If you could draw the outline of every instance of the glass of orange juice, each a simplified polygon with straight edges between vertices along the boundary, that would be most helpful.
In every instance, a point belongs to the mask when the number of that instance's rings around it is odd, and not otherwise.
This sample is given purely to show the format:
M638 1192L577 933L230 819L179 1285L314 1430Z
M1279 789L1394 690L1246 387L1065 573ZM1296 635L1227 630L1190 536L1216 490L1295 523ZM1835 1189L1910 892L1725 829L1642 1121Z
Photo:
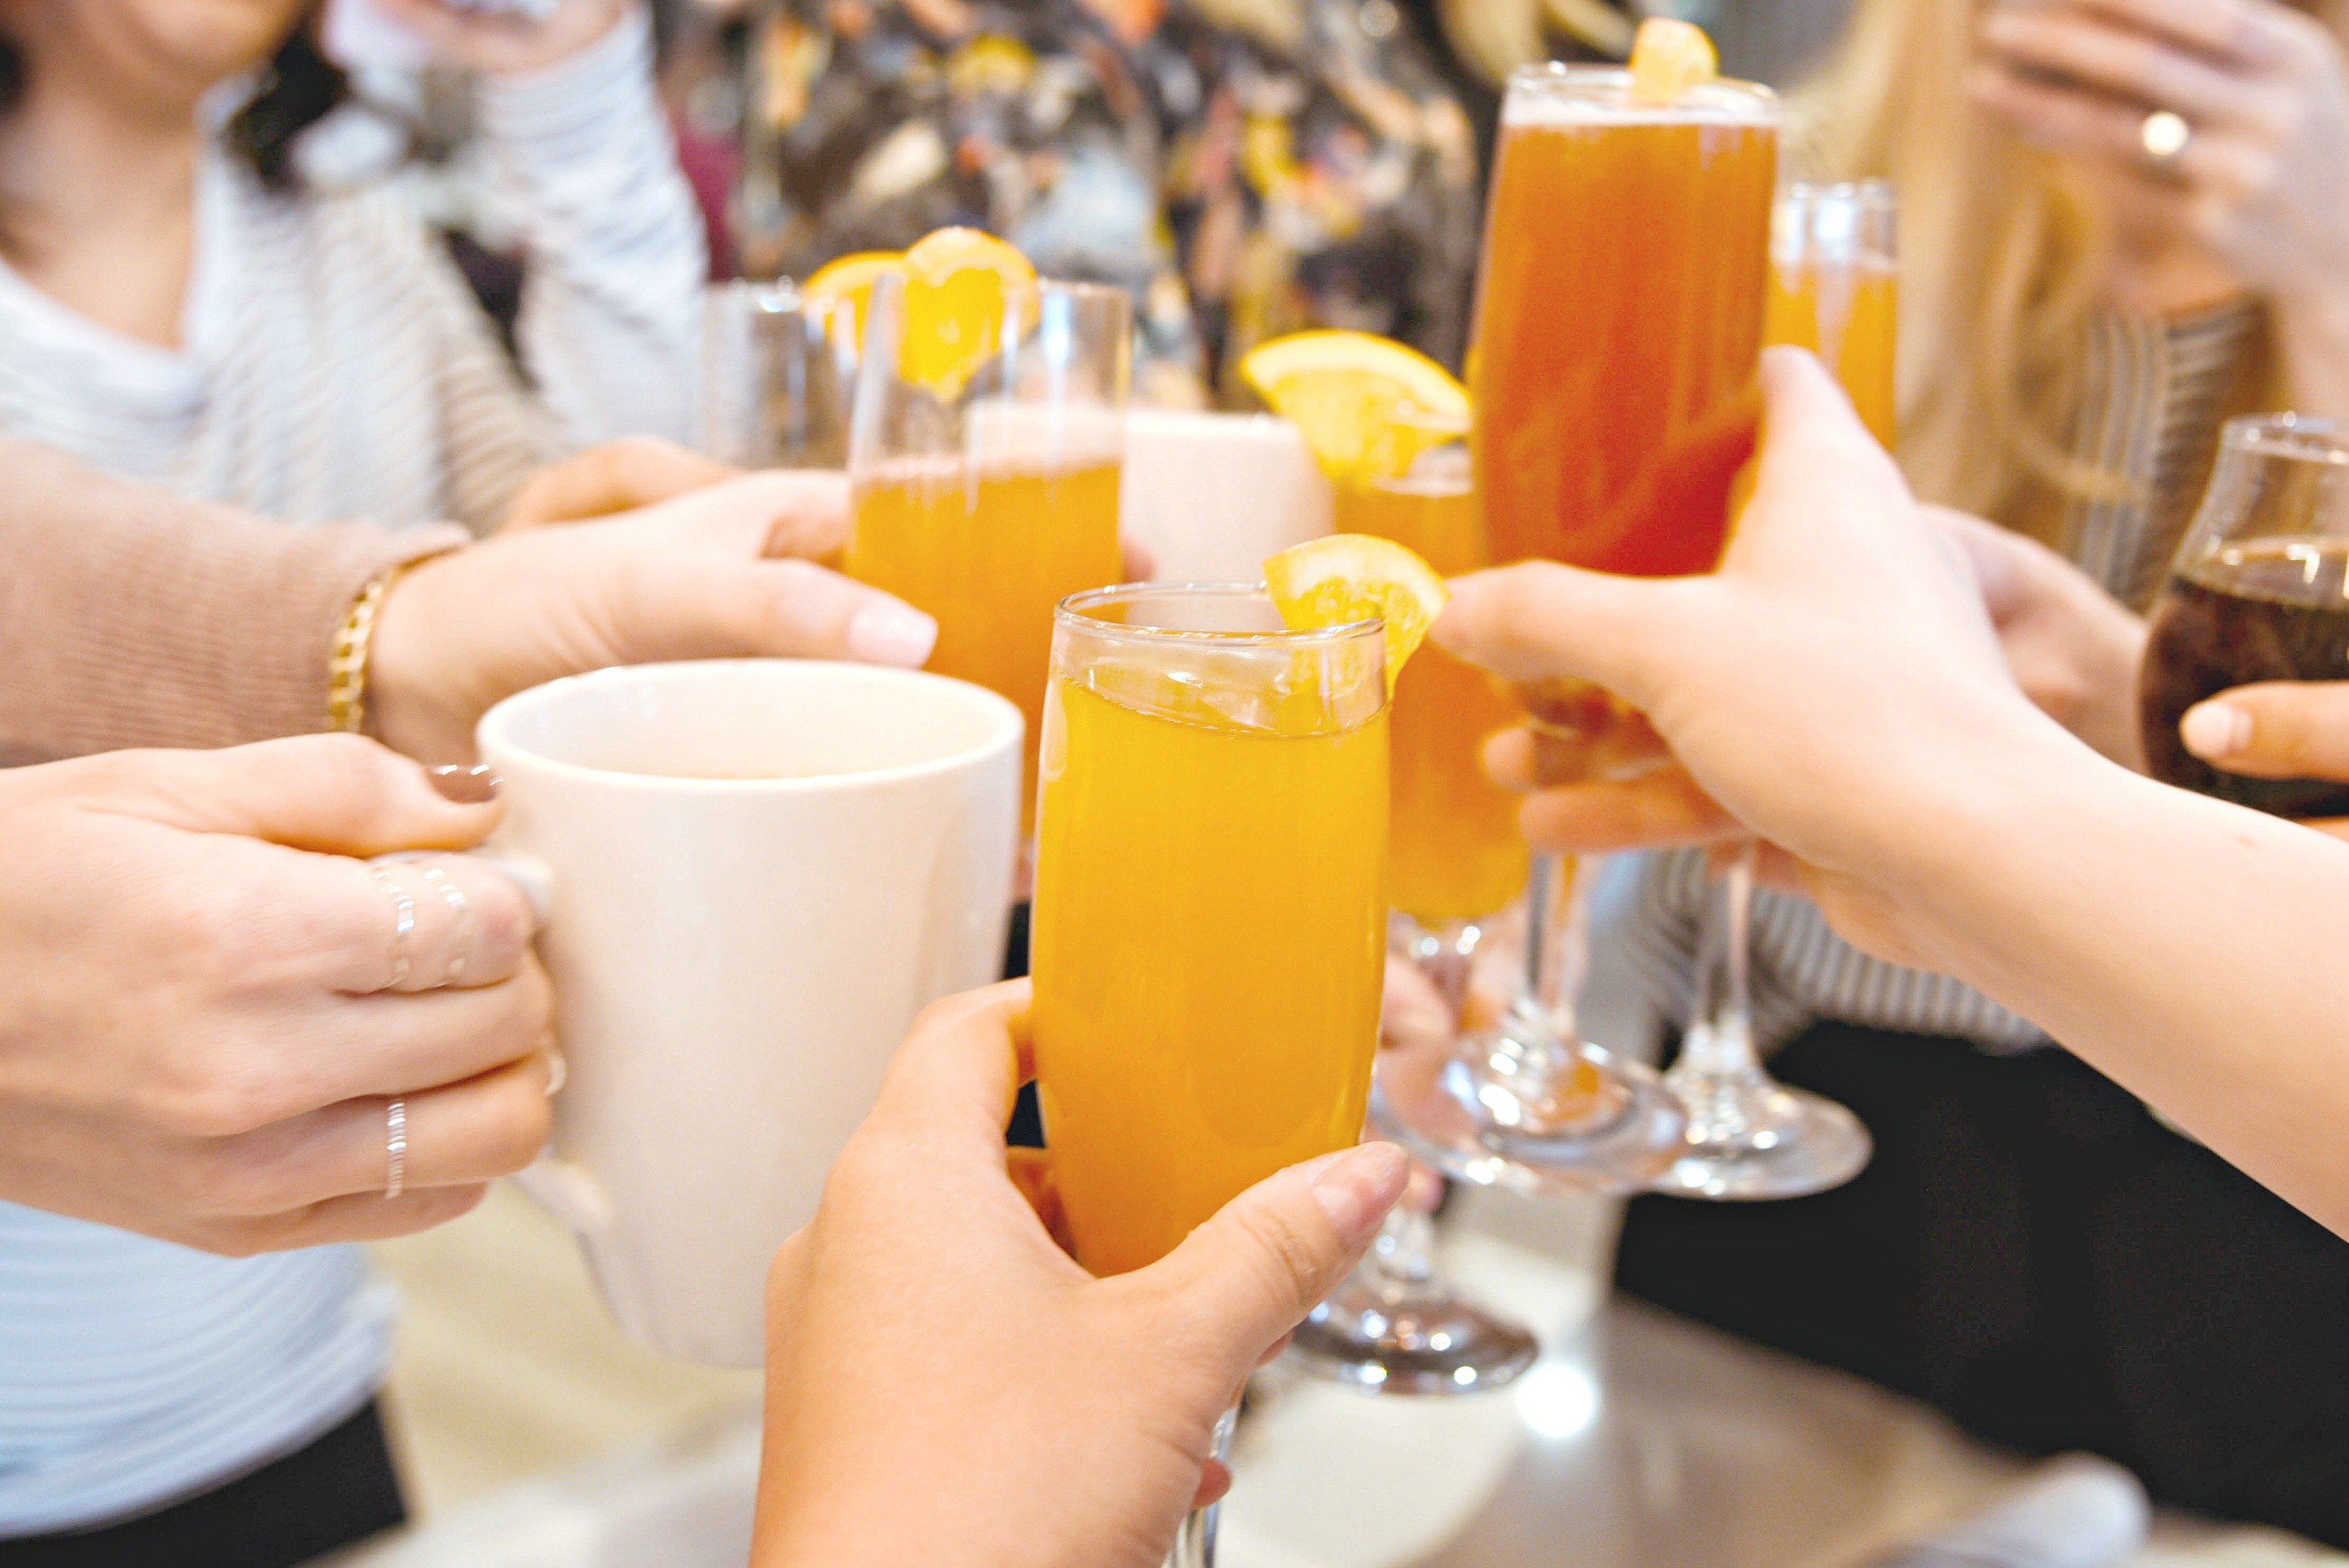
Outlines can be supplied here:
M1040 1110L1067 1223L1080 1262L1099 1275L1152 1264L1245 1188L1285 1167L1359 1141L1378 1039L1384 954L1389 754L1382 624L1374 619L1329 630L1288 631L1260 587L1143 584L1073 595L1057 612L1043 725L1032 940L1032 1034ZM1206 1562L1213 1526L1194 1515L1174 1560Z
M851 428L849 467L855 511L846 571L934 615L939 633L928 669L988 686L1019 705L1030 727L1023 808L1031 816L1055 605L1070 594L1121 580L1117 528L1132 325L1130 297L1119 288L1045 281L1035 286L1032 307L1004 318L996 346L961 378L908 373L906 280L888 274L874 284Z
M1837 376L1863 422L1886 448L1893 447L1896 431L1895 345L1898 293L1897 199L1889 182L1873 180L1844 184L1791 184L1777 199L1773 229L1771 288L1764 341L1810 348Z

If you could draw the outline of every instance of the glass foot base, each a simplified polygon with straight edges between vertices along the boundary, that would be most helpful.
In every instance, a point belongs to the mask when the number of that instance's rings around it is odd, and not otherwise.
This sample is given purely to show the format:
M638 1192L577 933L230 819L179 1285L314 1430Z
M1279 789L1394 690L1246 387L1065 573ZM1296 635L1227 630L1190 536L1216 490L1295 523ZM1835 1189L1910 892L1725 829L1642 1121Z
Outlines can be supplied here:
M1536 1196L1621 1193L1646 1189L1685 1151L1685 1112L1654 1070L1588 1046L1578 1047L1558 1066L1506 1026L1465 1039L1447 1054L1392 1048L1381 1054L1371 1096L1371 1124L1430 1165L1454 1178Z
M1514 1379L1536 1360L1539 1348L1531 1332L1437 1288L1402 1292L1381 1288L1357 1274L1318 1307L1295 1334L1291 1352L1309 1370L1368 1393L1439 1396L1464 1394L1497 1387Z
M1845 1107L1806 1091L1773 1083L1740 1101L1738 1115L1714 1139L1702 1137L1702 1109L1679 1159L1655 1181L1653 1190L1665 1194L1723 1201L1788 1199L1825 1191L1847 1183L1867 1166L1872 1152L1872 1140L1865 1126Z

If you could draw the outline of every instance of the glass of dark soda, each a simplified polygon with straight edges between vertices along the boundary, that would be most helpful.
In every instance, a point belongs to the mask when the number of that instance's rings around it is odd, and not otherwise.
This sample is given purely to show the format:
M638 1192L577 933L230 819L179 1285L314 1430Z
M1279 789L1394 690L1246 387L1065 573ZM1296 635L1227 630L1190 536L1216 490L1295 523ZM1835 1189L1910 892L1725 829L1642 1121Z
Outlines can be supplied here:
M2178 723L2189 707L2226 689L2256 682L2349 680L2349 425L2287 414L2230 420L2210 483L2155 606L2138 688L2140 720L2149 771L2166 782L2289 818L2349 817L2349 784L2313 779L2259 779L2220 771L2186 750Z

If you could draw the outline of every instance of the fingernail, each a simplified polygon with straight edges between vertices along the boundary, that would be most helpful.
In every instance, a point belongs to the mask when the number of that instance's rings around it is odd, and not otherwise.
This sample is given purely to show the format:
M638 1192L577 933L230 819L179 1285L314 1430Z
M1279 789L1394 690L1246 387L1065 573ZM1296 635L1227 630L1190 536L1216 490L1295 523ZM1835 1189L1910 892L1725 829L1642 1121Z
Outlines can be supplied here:
M2247 748L2251 740L2252 722L2250 713L2224 701L2212 700L2198 704L2185 714L2179 723L2180 737L2189 750L2201 758L2215 760L2233 756Z
M467 805L487 804L497 798L502 780L486 765L465 766L445 765L426 769L426 777L435 790L451 802Z
M1394 1145L1373 1142L1340 1153L1317 1171L1312 1179L1312 1193L1350 1245L1360 1242L1372 1232L1402 1192L1409 1179L1410 1162L1403 1150Z
M936 622L929 615L893 600L878 600L856 611L847 626L846 645L851 657L865 662L918 669L933 652L937 634Z
M559 1095L567 1082L568 1071L566 1056L556 1047L550 1043L541 1049L546 1060L547 1078L543 1092L546 1098L552 1099Z

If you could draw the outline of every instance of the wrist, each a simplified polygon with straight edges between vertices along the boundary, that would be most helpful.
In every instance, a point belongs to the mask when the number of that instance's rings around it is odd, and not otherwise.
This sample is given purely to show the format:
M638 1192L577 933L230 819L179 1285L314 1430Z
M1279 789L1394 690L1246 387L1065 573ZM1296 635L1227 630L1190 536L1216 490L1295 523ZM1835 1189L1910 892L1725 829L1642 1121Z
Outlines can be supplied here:
M450 552L415 563L388 582L376 612L367 677L367 731L395 750L429 764L470 762L472 758L471 729L473 714L458 671L438 657L445 640L433 634L431 606L460 552Z

